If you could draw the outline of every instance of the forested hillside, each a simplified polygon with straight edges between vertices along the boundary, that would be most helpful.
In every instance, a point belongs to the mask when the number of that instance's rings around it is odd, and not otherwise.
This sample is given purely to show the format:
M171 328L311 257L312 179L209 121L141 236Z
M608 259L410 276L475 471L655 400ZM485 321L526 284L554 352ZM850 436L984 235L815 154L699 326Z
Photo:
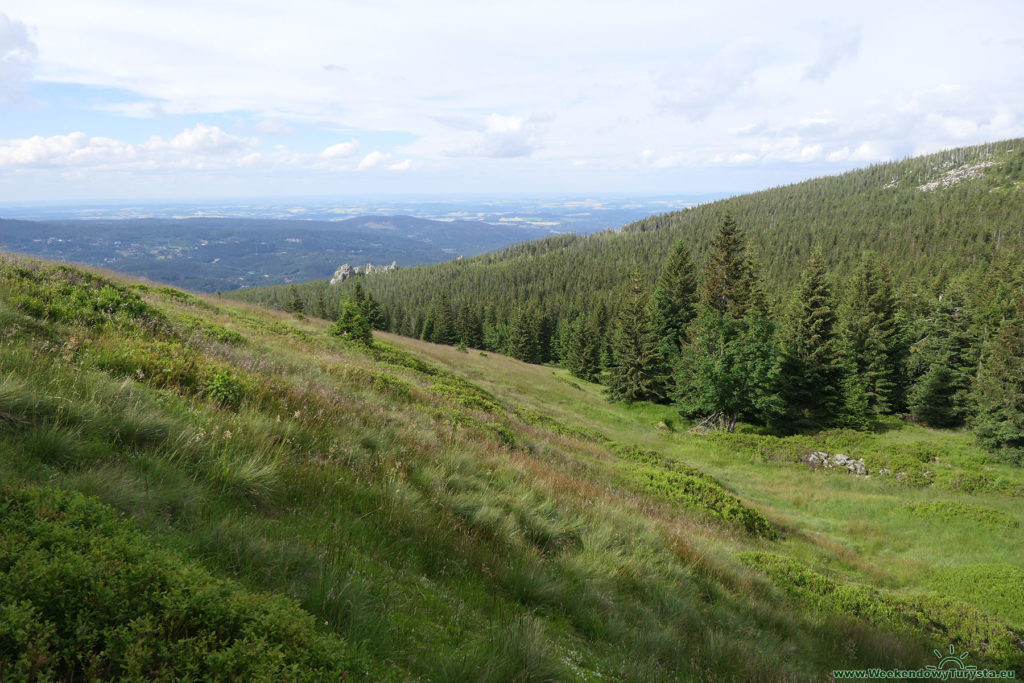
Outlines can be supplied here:
M1021 546L1024 470L987 455L968 434L892 424L881 434L843 430L786 438L751 433L688 434L675 409L648 403L608 404L599 386L511 358L370 332L352 300L335 324L5 255L0 261L0 680L365 680L392 681L824 680L837 668L922 668L936 663L934 650L968 653L973 666L1024 673Z
M352 302L371 326L436 342L502 352L530 362L556 362L581 379L605 383L610 399L676 404L683 415L705 421L704 427L734 430L739 419L781 434L835 428L872 429L886 416L901 415L934 427L971 426L992 451L1012 461L1024 461L1024 361L1020 350L1024 323L1024 185L1021 181L1024 151L1013 141L939 154L729 200L627 226L619 233L551 239L464 261L362 279L336 290L317 282L285 290L263 289L243 294L247 298L322 317L336 317L340 299Z
M520 307L555 319L600 305L616 308L616 291L636 267L649 287L655 283L676 240L683 239L699 265L725 213L731 215L748 237L750 250L762 266L770 300L778 299L796 283L811 254L818 250L832 279L851 272L867 250L875 251L886 262L900 291L941 290L950 280L981 277L991 265L1016 262L1024 255L1024 140L1009 141L958 149L731 198L647 219L615 231L581 237L569 235L520 244L502 251L432 266L408 269L384 278L367 278L362 285L383 306L388 330L418 337L431 306L445 296L456 311L467 305L481 317L508 325ZM311 312L322 293L329 318L336 315L337 305L353 282L340 290L332 290L311 282L298 290ZM238 292L245 300L283 304L288 295L286 286Z

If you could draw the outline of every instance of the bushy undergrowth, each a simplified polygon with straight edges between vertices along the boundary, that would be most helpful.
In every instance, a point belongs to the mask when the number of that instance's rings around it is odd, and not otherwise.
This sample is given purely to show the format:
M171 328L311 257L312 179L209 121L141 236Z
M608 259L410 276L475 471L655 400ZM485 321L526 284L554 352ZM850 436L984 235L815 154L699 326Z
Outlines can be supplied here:
M501 408L490 395L467 381L454 375L446 375L441 377L427 388L442 397L447 401L461 407L492 413L501 413Z
M928 580L928 586L937 592L973 602L982 606L993 614L1007 620L1014 625L1016 632L1024 632L1024 568L1004 563L990 563L942 568L931 573Z
M907 505L905 509L913 515L925 519L940 522L945 522L957 520L969 520L996 527L1013 528L1019 527L1019 521L1002 511L977 505L953 501L936 501L928 503L912 503Z
M28 260L20 260L13 263L5 259L0 262L0 282L6 290L6 295L17 309L35 318L60 323L71 322L89 326L120 325L144 325L151 329L166 327L166 319L161 313L141 299L126 287L103 277L64 265L48 265Z
M629 479L640 484L644 490L657 496L682 503L687 506L741 528L749 533L769 539L778 538L778 532L770 522L759 512L745 505L736 497L728 492L712 477L694 468L664 458L655 452L632 447L617 446L613 449L624 458L638 465L630 469Z
M831 579L790 558L768 553L744 553L739 557L747 566L765 573L779 586L800 600L823 612L844 614L864 619L879 626L910 635L925 634L941 647L952 644L970 652L975 661L984 661L996 667L1024 672L1024 638L1007 624L966 603L938 594L904 596L858 584Z
M41 489L1 487L0 492L0 680L112 680L116 679L205 680L339 680L359 666L352 647L319 629L312 617L287 598L250 593L235 583L216 578L200 567L171 553L160 550L107 507L78 494Z

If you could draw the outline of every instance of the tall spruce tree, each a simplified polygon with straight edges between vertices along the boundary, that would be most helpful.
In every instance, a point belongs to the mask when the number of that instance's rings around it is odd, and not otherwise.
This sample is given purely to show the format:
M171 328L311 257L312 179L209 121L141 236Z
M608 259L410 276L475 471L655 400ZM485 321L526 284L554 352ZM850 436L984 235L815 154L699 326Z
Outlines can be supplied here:
M651 324L649 312L649 296L639 272L634 272L614 322L611 342L612 362L608 376L608 393L612 400L662 402L666 400L666 384L669 372L658 342L658 338Z
M686 328L696 315L697 291L697 277L686 243L679 239L675 244L653 292L651 306L651 323L665 354L670 357L677 356L682 346Z
M911 345L907 365L914 380L908 393L908 406L914 419L930 427L949 428L963 426L974 412L974 398L972 387L979 360L978 348L971 330L977 327L972 321L974 315L966 306L960 294L952 290L936 297L929 311L916 323L914 337L917 341Z
M509 355L525 362L534 363L540 362L540 349L538 341L538 332L536 320L529 310L518 308L509 331Z
M1024 295L1018 317L1003 322L997 334L986 347L982 366L976 382L978 413L975 425L975 434L986 448L1001 458L1017 464L1024 464Z
M433 328L430 341L441 344L453 345L458 341L455 323L455 318L447 294L442 294L440 298L436 303L434 310Z
M282 307L284 311L292 313L300 314L304 312L304 302L299 293L295 285L291 284L288 291L288 297L285 303Z
M888 270L873 254L867 254L852 276L841 312L840 336L842 349L850 371L857 375L859 389L865 395L868 410L882 415L902 411L905 406L905 393L907 386L905 367L908 345Z
M577 314L570 324L565 345L565 356L563 362L570 373L581 379L594 382L599 379L601 372L601 348L602 344L597 329L597 323L594 317Z
M710 247L700 288L701 300L713 309L737 318L742 317L750 305L751 291L751 268L745 257L745 241L741 230L733 218L726 214Z
M815 253L810 260L780 333L780 393L785 409L775 425L785 431L801 431L832 426L838 422L843 405L844 373L836 336L836 316L831 292L826 280L825 267L820 254Z
M319 318L324 319L328 318L327 307L323 291L322 289L318 292L314 310L314 315Z

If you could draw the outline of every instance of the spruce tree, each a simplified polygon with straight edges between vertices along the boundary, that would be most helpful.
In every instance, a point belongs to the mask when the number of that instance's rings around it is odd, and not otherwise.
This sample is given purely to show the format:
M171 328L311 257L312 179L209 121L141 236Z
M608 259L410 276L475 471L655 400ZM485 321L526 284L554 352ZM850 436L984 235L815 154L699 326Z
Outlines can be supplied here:
M744 256L745 248L744 236L733 218L727 214L720 225L719 230L710 247L701 285L701 300L713 309L737 318L742 317L750 304L751 268Z
M973 316L963 303L962 297L954 290L937 297L927 314L916 325L914 337L917 341L910 346L907 365L914 380L908 394L908 406L914 419L930 427L949 428L963 426L973 413L974 403L972 384L978 366L978 350L970 329L977 327L972 322Z
M820 254L815 253L811 258L780 335L780 393L786 410L776 425L786 431L799 431L833 426L839 419L843 402L844 374L836 337L836 316L830 289L826 281L824 264Z
M858 376L861 389L865 394L869 410L880 415L904 410L906 385L905 362L908 346L888 271L873 254L868 254L853 274L842 311L840 336L842 348L850 371Z
M1019 317L1003 322L997 334L986 347L983 363L976 382L976 392L978 407L978 415L975 425L975 433L983 446L1001 458L1017 464L1024 464L1024 321L1024 309Z
M318 292L314 310L314 315L319 318L324 319L328 318L327 307L324 295L323 290L318 291Z
M666 401L666 385L669 373L649 316L649 297L639 272L634 272L617 317L614 322L611 342L612 362L608 377L608 393L612 400L643 401Z
M434 309L434 314L433 327L430 341L441 344L453 345L458 341L455 324L455 320L449 300L446 294L442 294Z
M304 309L304 303L295 285L291 284L288 291L288 297L282 309L287 312L299 314L303 313Z
M530 363L540 363L540 354L536 321L529 311L518 308L509 331L509 355L517 359Z
M330 333L348 340L367 345L372 344L372 332L369 323L353 298L349 298L343 305L338 321L331 328Z
M428 341L433 341L436 317L436 309L432 306L427 313L422 326L419 337L421 340Z
M601 341L597 331L597 323L593 316L578 314L570 323L565 346L565 356L563 362L571 374L586 381L597 381L601 372Z
M697 291L697 278L686 243L679 239L675 244L653 292L651 307L651 321L664 353L674 356L678 355L688 325L696 315Z

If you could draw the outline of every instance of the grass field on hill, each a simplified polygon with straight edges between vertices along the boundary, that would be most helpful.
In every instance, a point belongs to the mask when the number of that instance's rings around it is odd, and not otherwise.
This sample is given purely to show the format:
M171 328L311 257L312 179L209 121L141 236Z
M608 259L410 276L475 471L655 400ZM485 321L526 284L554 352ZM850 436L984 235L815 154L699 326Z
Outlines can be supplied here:
M931 431L895 423L883 434L840 432L783 439L755 434L693 435L668 407L608 404L597 386L571 379L562 370L381 334L368 349L328 335L327 324L228 301L5 256L0 272L0 680L133 676L254 679L487 680L821 680L836 668L915 667L936 663L931 650L955 645L975 665L1024 671L1022 573L1024 470L992 462L967 433ZM810 449L864 458L872 476L812 470L800 461Z

